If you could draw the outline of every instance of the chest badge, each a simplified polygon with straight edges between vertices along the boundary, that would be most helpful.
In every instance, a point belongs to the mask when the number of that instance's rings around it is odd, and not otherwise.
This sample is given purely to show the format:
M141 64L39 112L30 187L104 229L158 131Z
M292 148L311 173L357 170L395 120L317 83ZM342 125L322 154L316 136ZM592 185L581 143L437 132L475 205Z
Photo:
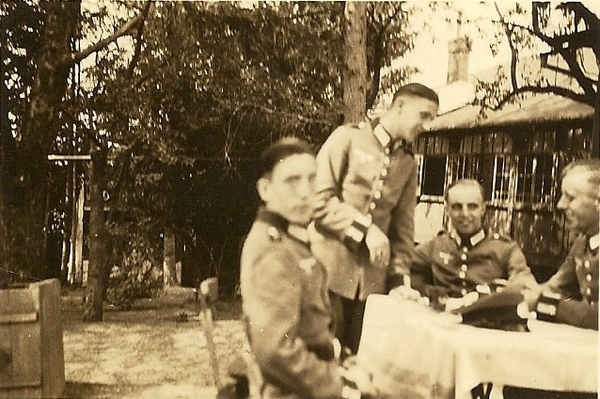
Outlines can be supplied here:
M449 264L450 260L453 258L451 254L441 251L440 251L438 255L445 265Z
M367 152L357 148L353 148L353 153L360 164L363 164L375 161L375 157L371 154Z

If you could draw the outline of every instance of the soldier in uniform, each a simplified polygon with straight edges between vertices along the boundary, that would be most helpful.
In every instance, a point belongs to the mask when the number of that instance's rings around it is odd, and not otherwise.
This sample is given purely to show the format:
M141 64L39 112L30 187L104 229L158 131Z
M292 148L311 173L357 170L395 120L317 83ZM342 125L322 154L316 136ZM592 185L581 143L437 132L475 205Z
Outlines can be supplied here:
M343 345L355 353L358 349L366 299L370 293L387 293L390 288L401 283L407 274L414 245L414 213L417 183L417 169L411 146L425 126L437 115L439 100L435 92L423 85L414 83L403 86L395 94L391 106L376 120L338 127L324 143L317 157L317 200L315 204L314 227L311 231L313 253L328 268L331 298L340 322L336 333Z
M334 316L327 292L326 270L311 254L306 227L311 219L315 191L314 184L316 164L313 150L307 142L289 138L277 142L265 150L262 156L263 174L257 183L258 192L263 202L245 242L241 256L241 290L243 301L243 311L251 354L246 357L252 397L285 399L300 398L361 398L361 391L369 391L368 380L358 367L348 370L340 369L338 359L341 346L334 341Z
M583 328L598 330L598 301L599 297L598 284L599 258L600 188L600 159L588 159L573 162L565 167L562 174L561 196L556 208L563 211L567 228L576 237L570 247L569 253L558 270L548 281L541 285L541 294L528 300L529 309L535 310L537 318L541 320L568 324ZM529 398L534 399L591 399L599 397L597 392L584 393L578 392L561 392L506 386L503 390L503 397L507 399Z
M483 227L483 220L485 212L484 192L482 186L474 179L459 179L450 184L445 193L445 207L450 220L450 231L443 231L431 240L416 247L411 269L412 286L424 296L436 301L441 297L457 298L459 301L451 300L454 307L471 304L465 301L478 299L477 289L487 289L496 279L507 280L507 285L520 291L536 290L537 283L527 264L524 254L513 240L497 233L487 234Z
M565 167L562 177L561 196L556 207L564 212L567 229L576 237L564 262L550 279L542 285L542 293L535 303L530 303L530 308L535 309L539 319L564 323L590 329L598 329L598 305L599 293L598 289L599 257L598 250L600 239L599 233L600 205L600 159L589 159L573 162Z

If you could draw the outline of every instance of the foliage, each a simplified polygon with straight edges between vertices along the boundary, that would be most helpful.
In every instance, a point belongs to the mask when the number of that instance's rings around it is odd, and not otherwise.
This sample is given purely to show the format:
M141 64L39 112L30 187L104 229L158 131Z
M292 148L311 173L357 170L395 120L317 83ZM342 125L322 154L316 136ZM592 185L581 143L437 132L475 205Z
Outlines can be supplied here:
M162 275L160 265L162 261L160 252L146 246L146 240L141 239L139 236L123 245L120 254L120 263L113 265L110 275L109 286L107 293L107 301L111 304L125 310L129 310L136 299L151 297L155 295L162 286Z
M61 66L70 65L69 76L57 76L56 83L61 99L51 103L52 114L45 115L45 137L51 138L51 146L39 149L39 162L47 153L88 154L92 146L108 147L111 178L106 188L110 210L106 224L114 245L106 264L121 266L113 281L136 280L123 265L134 244L143 258L153 259L161 246L160 232L170 226L192 249L191 259L202 278L226 272L232 283L236 278L240 241L249 227L258 203L254 188L256 173L254 160L264 147L281 136L296 135L319 145L342 119L343 2L294 2L256 3L252 8L236 2L136 2L104 0L83 3L74 31L69 31L70 54L61 54ZM45 17L56 14L58 3L43 1L19 2L2 2L3 24L2 49L4 84L2 89L3 151L10 155L21 134L35 71L53 73L44 66L35 64L41 43L52 46L44 32ZM375 95L380 85L379 70L412 46L412 38L419 29L409 29L408 16L412 11L401 3L369 3L369 67ZM87 172L81 167L51 169L53 181L76 181ZM65 201L51 200L48 211L63 216ZM3 161L3 170L18 189L19 172L5 168L10 162ZM48 197L62 198L66 188L60 183ZM41 173L39 187L47 187L49 173ZM124 231L137 239L129 244L122 240ZM42 231L40 220L31 220L32 228ZM25 175L36 175L24 162L22 166ZM20 237L13 234L2 242L6 245ZM142 248L154 248L152 255L142 255ZM160 269L161 262L143 263ZM389 85L397 84L397 77L385 82Z

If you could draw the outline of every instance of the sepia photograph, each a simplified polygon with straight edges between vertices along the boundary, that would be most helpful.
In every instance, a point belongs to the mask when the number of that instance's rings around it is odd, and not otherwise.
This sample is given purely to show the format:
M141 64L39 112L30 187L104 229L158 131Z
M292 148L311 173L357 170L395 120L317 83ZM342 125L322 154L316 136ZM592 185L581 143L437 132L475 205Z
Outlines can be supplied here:
M600 267L600 1L416 1L4 0L0 4L2 71L0 157L0 399L597 399L599 387L598 282Z

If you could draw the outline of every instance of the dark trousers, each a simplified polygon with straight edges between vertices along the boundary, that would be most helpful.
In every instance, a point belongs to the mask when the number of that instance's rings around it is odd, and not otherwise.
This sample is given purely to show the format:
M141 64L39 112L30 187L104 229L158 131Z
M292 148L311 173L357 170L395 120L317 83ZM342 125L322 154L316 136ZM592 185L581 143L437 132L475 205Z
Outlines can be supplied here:
M336 336L340 341L341 345L351 350L353 354L357 354L361 334L366 301L361 301L357 299L348 299L330 291L330 298L336 317L337 324L336 327Z

